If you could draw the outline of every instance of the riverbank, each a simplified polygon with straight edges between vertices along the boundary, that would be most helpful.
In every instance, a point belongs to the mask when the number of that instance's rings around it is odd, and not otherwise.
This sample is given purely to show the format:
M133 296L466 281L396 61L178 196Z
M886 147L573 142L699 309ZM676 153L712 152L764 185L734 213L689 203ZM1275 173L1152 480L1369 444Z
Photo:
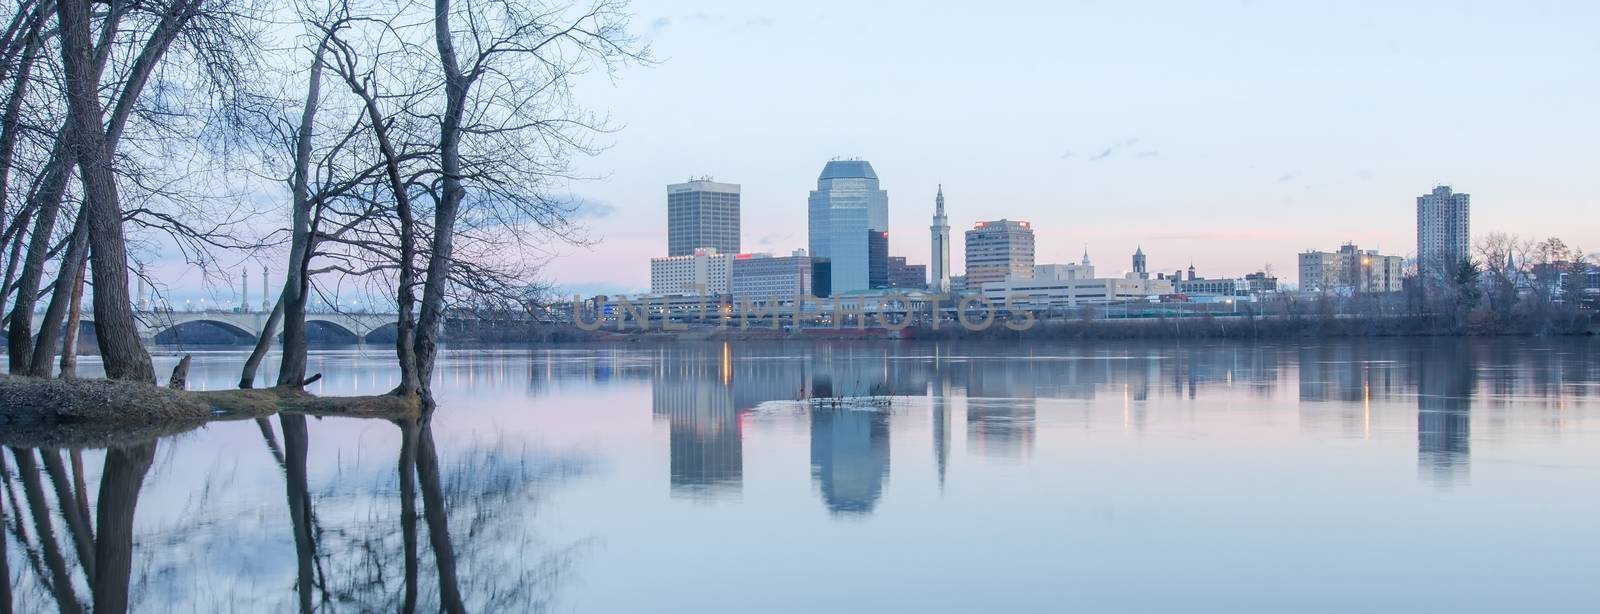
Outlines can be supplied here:
M99 379L46 379L0 375L0 444L33 447L89 446L109 447L187 431L214 420L233 420L266 417L277 413L391 419L419 416L422 403L416 398L382 395L347 397L319 397L298 389L278 388L207 391L183 391L144 383Z

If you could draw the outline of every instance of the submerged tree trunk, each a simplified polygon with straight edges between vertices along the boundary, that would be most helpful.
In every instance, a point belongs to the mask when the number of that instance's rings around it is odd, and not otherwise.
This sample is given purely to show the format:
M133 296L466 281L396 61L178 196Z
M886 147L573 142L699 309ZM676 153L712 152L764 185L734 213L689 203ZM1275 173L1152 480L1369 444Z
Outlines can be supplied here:
M238 386L241 390L252 388L260 366L266 354L269 350L277 334L277 329L283 317L284 311L284 305L281 293L261 331L256 344L242 369Z

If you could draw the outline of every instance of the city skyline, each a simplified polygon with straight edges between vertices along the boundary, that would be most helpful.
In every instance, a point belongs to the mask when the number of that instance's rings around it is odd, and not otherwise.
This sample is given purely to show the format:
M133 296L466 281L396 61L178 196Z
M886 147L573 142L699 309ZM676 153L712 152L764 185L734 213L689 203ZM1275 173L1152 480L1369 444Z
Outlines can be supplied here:
M661 185L704 173L744 185L744 250L783 253L805 245L803 202L820 161L843 155L871 160L890 193L891 255L927 262L931 197L943 183L952 230L999 217L1030 220L1039 231L1039 262L1076 262L1085 244L1108 276L1126 267L1126 256L1142 244L1153 272L1195 265L1218 274L1242 275L1268 264L1293 283L1296 253L1351 242L1401 256L1415 251L1414 198L1440 183L1474 195L1473 232L1565 237L1590 249L1600 231L1592 174L1600 128L1585 109L1600 97L1600 85L1572 77L1600 59L1600 49L1579 25L1600 18L1594 5L1548 3L1542 10L1487 4L1339 6L1176 5L1153 12L1137 5L1034 4L1018 7L1031 17L1005 33L969 27L992 19L991 9L971 5L930 12L892 1L859 7L827 2L788 6L645 1L634 4L653 46L667 61L593 94L626 128L584 169L607 180L572 188L611 214L587 220L602 242L593 249L567 249L549 273L563 287L599 284L636 291L647 286L642 261L666 250L654 230ZM735 75L745 81L737 90L714 98L661 94L710 86ZM959 274L963 246L953 240L951 265ZM1003 45L1006 59L979 51ZM941 44L959 31L962 44Z

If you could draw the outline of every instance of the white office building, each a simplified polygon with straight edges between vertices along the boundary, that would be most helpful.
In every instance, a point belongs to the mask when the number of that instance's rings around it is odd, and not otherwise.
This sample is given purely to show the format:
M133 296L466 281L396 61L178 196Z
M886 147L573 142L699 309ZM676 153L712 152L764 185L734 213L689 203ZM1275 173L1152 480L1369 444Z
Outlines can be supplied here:
M651 258L651 293L655 295L714 295L727 294L730 290L731 263L734 255L719 253L715 248L698 248L690 255Z
M1003 282L984 283L981 290L986 298L1002 306L1009 296L1018 306L1033 309L1041 309L1101 304L1150 301L1174 292L1172 279L1145 279L1132 275L1122 278L1097 278L1086 256L1083 264L1048 264L1034 266L1032 276L1013 275Z

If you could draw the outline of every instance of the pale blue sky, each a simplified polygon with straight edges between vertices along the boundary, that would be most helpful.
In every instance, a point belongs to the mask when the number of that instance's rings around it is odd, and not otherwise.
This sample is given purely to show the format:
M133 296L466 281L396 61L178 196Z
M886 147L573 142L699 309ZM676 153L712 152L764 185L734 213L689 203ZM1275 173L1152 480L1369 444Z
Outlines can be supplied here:
M1473 195L1473 231L1559 237L1595 251L1600 240L1600 2L1424 2L1106 1L989 3L985 2L635 0L635 30L652 45L658 65L586 77L575 93L581 103L612 118L621 130L604 138L613 147L576 165L582 173L603 178L570 187L593 205L585 220L598 246L561 248L545 275L569 289L587 292L647 289L649 257L665 254L665 185L703 174L743 185L744 250L785 253L806 245L805 202L825 161L836 156L859 156L872 162L890 196L891 252L925 264L935 188L944 184L954 236L953 269L963 271L961 233L978 219L1026 219L1035 224L1039 263L1077 261L1086 244L1102 276L1124 272L1135 247L1143 244L1155 271L1196 265L1203 276L1239 276L1270 263L1286 281L1295 282L1295 253L1350 242L1404 256L1414 251L1414 198L1441 182ZM166 256L155 266L174 299L232 300L230 289L198 290L200 275ZM281 283L281 267L274 257L274 285Z
M643 0L634 4L639 32L650 39L660 65L626 71L615 84L598 79L577 94L625 126L606 153L580 166L607 179L574 188L610 211L589 223L603 242L593 249L570 249L548 272L561 283L645 289L649 256L665 254L665 184L704 174L743 185L745 251L787 251L805 245L805 198L824 162L835 155L870 159L890 194L891 253L925 263L934 186L944 183L956 236L976 219L1029 219L1038 230L1039 262L1076 261L1086 243L1102 274L1123 271L1136 244L1151 254L1151 268L1174 269L1194 261L1203 275L1241 275L1268 263L1292 280L1295 252L1352 241L1402 255L1414 250L1414 198L1439 181L1474 195L1473 231L1563 236L1571 243L1600 248L1600 120L1600 2L1031 2L740 2ZM952 264L962 270L959 237Z

